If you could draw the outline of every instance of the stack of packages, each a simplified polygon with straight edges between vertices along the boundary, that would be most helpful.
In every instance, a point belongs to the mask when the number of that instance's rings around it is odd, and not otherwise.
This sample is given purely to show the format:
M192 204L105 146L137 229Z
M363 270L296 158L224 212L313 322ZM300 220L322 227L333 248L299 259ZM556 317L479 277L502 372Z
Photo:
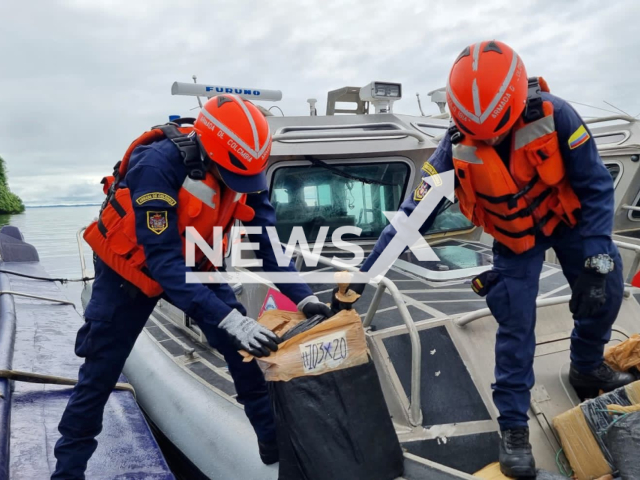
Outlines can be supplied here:
M575 478L579 480L589 480L610 474L617 475L623 480L640 480L640 380L631 384L588 401L556 417L553 422L561 440L564 452L574 471ZM609 365L621 371L631 371L638 375L640 363L640 335L635 335L626 341L607 350L605 359Z
M270 309L258 321L284 339L277 352L257 360L268 381L277 425L278 443L280 453L279 480L336 480L347 479L392 480L403 474L403 455L383 395L373 362L370 360L361 320L355 310L345 310L324 321L314 317L308 320L301 314Z

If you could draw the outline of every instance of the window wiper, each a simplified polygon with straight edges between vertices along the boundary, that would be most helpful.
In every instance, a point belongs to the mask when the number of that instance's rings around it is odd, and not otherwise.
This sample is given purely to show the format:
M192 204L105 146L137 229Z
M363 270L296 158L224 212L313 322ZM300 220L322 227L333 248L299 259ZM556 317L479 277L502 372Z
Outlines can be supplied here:
M343 171L338 168L328 164L323 161L309 156L305 156L305 159L312 163L314 165L325 169L330 171L335 174L342 177L353 181L357 181L362 183L369 184L381 185L394 187L399 186L393 183L380 180L366 178L355 175L350 174Z

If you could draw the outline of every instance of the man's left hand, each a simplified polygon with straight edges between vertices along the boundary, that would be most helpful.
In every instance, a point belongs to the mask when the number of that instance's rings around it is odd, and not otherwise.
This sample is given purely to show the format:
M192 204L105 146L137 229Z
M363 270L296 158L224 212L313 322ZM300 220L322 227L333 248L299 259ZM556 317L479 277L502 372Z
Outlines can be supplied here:
M575 318L587 318L594 315L605 304L606 298L605 290L607 274L603 274L586 268L578 277L572 290L572 296L569 305L570 310L574 315Z

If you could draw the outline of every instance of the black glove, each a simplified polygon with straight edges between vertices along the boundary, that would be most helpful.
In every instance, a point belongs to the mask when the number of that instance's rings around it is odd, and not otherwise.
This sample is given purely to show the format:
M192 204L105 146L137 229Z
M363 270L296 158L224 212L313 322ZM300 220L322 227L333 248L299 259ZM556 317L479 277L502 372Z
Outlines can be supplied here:
M332 290L331 305L331 311L335 314L343 310L351 309L353 304L357 302L359 298L351 303L347 303L341 302L335 297L339 290L337 287ZM354 283L350 284L346 291L350 289L361 296L367 284L363 283Z
M326 304L319 301L312 301L307 303L303 306L301 310L307 319L317 315L323 316L324 318L328 318L334 315L331 310Z
M575 318L586 318L594 315L605 304L606 298L605 290L607 274L602 274L590 269L585 269L578 277L572 290L572 296L569 305L570 310L574 315Z

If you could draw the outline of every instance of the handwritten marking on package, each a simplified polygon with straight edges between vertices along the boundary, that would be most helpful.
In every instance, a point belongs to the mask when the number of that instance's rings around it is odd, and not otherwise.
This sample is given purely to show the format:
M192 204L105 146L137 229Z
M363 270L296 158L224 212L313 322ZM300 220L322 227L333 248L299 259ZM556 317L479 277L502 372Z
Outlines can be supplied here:
M305 373L314 373L325 370L336 368L346 360L348 356L348 347L346 337L346 332L342 331L331 334L300 345L300 350Z

